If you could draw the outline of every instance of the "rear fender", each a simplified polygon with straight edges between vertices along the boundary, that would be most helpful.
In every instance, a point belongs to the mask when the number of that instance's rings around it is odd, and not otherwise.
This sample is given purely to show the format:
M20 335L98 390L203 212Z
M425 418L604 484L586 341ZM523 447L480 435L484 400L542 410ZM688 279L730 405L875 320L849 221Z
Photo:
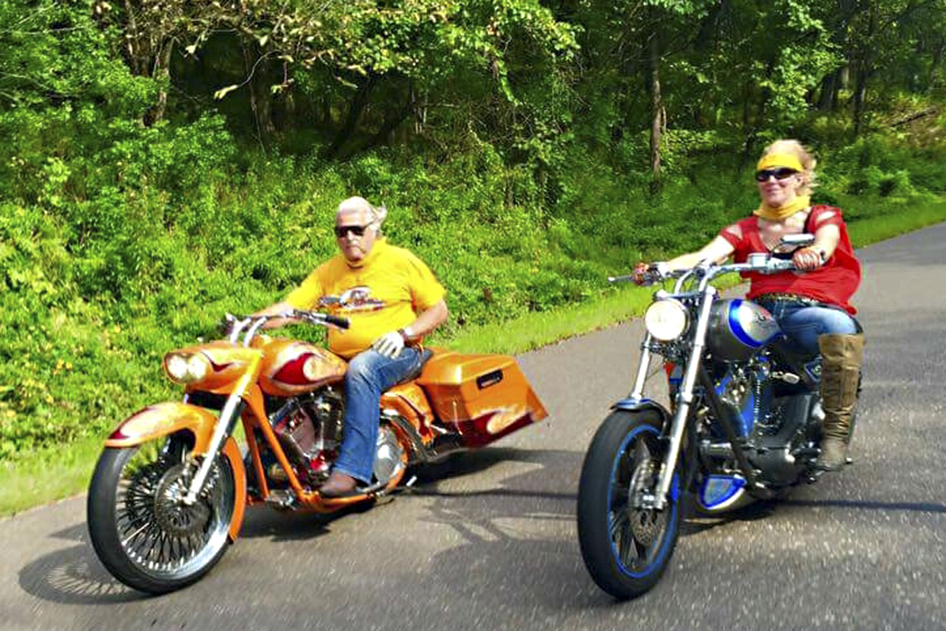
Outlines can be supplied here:
M431 442L433 437L430 427L434 419L434 415L423 391L416 383L412 382L396 386L383 394L381 400L381 410L383 415L394 413L408 422L417 438L411 437L413 442L420 439L421 445Z

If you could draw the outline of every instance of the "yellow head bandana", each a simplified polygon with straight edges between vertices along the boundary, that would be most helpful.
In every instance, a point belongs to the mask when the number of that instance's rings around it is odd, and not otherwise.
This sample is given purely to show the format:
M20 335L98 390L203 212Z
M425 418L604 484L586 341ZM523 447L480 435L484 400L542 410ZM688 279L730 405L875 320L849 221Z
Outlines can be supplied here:
M795 156L791 154L779 153L772 153L764 156L760 159L757 165L757 170L761 170L773 167L783 167L790 168L799 172L804 170L800 160Z

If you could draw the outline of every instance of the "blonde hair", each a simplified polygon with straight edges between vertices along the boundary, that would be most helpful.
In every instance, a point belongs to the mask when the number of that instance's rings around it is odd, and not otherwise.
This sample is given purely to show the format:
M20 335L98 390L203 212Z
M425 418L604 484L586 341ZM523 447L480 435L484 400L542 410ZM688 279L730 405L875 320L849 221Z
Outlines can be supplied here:
M803 169L801 173L801 182L795 194L802 195L810 195L813 189L817 186L815 169L817 161L814 157L799 141L792 139L780 139L767 146L763 151L762 156L778 153L794 155L800 162Z

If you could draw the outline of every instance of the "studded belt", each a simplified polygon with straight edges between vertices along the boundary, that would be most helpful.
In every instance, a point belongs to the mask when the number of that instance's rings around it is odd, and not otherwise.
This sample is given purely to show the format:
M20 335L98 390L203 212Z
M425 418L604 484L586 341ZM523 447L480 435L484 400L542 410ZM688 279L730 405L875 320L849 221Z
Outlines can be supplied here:
M773 292L760 295L755 297L753 300L757 302L795 302L805 304L811 306L820 306L824 305L820 301L807 297L794 294L782 293L777 293Z

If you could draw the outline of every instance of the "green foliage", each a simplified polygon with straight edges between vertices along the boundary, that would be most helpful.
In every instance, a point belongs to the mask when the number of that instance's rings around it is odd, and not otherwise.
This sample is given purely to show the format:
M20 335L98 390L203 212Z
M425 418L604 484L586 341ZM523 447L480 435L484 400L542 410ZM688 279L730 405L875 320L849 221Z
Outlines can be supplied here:
M213 332L223 312L252 313L284 297L317 264L335 252L331 214L340 199L356 193L388 206L387 238L418 253L446 284L452 317L442 335L448 339L475 327L521 319L544 322L549 315L614 294L604 279L637 263L695 249L758 203L750 169L760 144L788 133L812 145L820 161L816 200L839 204L850 221L873 221L946 193L946 153L936 51L942 39L943 12L937 3L866 1L866 15L837 15L832 3L778 2L540 2L536 0L358 0L346 3L256 0L239 3L71 0L10 0L0 4L0 220L0 461L21 459L36 449L106 433L114 423L145 403L176 395L161 373L161 355ZM661 192L650 195L654 69L662 85ZM857 93L868 115L866 125L850 111ZM840 69L857 80L830 88Z

